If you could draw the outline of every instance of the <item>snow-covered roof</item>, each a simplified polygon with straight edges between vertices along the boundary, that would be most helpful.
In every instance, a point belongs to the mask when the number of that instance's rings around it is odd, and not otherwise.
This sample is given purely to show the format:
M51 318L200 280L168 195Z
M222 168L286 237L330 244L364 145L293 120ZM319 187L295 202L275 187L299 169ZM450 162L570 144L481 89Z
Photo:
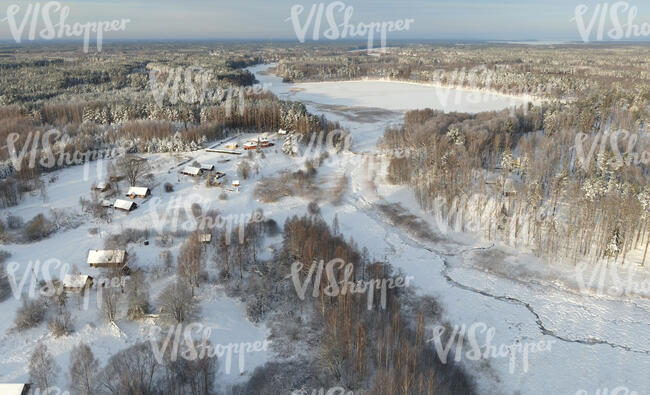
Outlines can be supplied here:
M215 166L211 164L201 164L201 170L207 170L209 171L214 170Z
M200 174L201 170L200 168L189 166L187 166L181 170L181 173L186 174L192 175L196 175Z
M73 288L83 288L88 280L92 280L92 277L85 275L77 275L65 274L63 281L63 286Z
M103 190L107 188L108 184L107 182L98 182L100 183L96 184L96 189Z
M0 384L0 393L4 395L22 395L27 394L28 390L29 390L30 384L26 384L22 383L18 384L10 383Z
M240 185L240 181L238 180L234 180L232 183L233 186L238 186Z
M120 209L126 210L130 210L136 205L135 202L118 199L114 202L114 207Z
M279 129L278 132L278 134L283 135L287 134L288 133L287 131L283 129Z
M125 250L90 250L88 256L87 263L104 264L119 264L124 263L125 256L126 252Z
M143 196L147 194L149 190L149 188L145 187L130 187L126 195L132 195Z
M255 142L246 142L244 145L244 147L256 147L257 145L257 143Z

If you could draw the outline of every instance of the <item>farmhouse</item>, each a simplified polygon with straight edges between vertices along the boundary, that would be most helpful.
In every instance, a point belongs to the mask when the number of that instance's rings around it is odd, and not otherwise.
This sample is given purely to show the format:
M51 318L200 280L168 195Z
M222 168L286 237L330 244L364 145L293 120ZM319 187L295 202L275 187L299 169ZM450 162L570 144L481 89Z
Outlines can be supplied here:
M0 393L4 395L29 395L32 384L20 383L7 383L5 384L0 384Z
M122 266L125 264L126 258L126 250L89 250L87 262L90 266L95 267Z
M150 196L151 192L149 188L145 187L130 187L126 195L132 199L136 198L136 197L140 198L144 198Z
M63 281L63 289L65 292L76 293L80 293L90 288L93 284L93 277L86 275L75 275L65 274Z
M114 202L114 207L117 209L128 212L135 210L138 206L135 202L118 199Z
M188 166L187 166L180 171L181 174L192 176L197 176L201 174L201 169L196 167Z

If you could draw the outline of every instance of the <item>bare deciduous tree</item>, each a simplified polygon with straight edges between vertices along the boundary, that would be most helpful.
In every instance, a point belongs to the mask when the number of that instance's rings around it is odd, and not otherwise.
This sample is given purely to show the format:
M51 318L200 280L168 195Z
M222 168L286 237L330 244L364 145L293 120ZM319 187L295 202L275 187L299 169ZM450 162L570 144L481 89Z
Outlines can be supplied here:
M171 284L162 291L159 299L159 303L161 307L161 314L169 320L177 323L186 322L197 316L199 307L197 302L191 293L187 284L180 281L179 282Z
M70 357L70 386L73 393L81 395L93 395L95 392L95 377L98 371L99 363L95 358L90 347L83 342L72 349Z
M135 186L150 170L150 166L146 161L135 158L131 156L123 156L117 160L117 167L122 175L127 179L131 186Z
M30 380L36 388L40 388L46 395L48 392L48 387L54 382L59 371L59 368L56 364L52 355L45 344L39 343L34 350L30 358L29 365L29 372Z

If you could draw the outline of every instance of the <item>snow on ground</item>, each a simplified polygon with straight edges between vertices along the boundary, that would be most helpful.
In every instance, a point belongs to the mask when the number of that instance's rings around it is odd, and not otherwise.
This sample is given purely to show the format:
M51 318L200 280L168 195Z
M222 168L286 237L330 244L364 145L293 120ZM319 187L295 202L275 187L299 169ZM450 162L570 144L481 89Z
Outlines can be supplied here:
M373 172L360 163L363 155L344 154L339 163L351 177L351 191L342 207L327 206L322 209L324 217L331 221L336 212L342 233L352 237L361 246L367 247L373 257L387 261L411 277L419 294L434 295L443 306L446 319L452 324L470 326L475 323L483 323L494 329L494 346L543 342L547 346L544 351L530 352L525 367L523 353L518 353L512 363L508 357L476 361L464 357L460 360L477 380L480 393L533 394L574 394L581 389L591 393L622 386L642 394L650 387L650 377L646 372L650 362L650 324L647 318L650 311L650 303L647 298L631 296L618 297L585 289L578 276L579 270L571 264L558 262L551 266L539 260L526 251L500 247L494 255L481 255L481 250L454 253L470 249L457 243L485 247L491 245L475 236L444 233L449 240L440 244L417 241L395 226L373 208L373 203L398 202L413 214L424 219L435 229L436 219L420 209L413 195L407 188L390 185L382 181L382 167L373 169L378 175L372 188L366 180ZM359 82L288 84L271 75L256 73L257 78L282 98L295 100L308 99L309 110L341 122L353 135L353 151L370 151L387 126L403 120L403 113L394 111L406 107L450 110L454 107L439 106L439 95L431 88L408 84L397 86ZM369 109L362 106L385 108L383 115L366 122L358 116ZM634 272L636 282L648 281L644 273ZM590 268L582 274L588 283L592 272ZM605 278L605 291L611 286L612 276ZM503 98L501 105L507 104L510 98ZM378 108L373 108L374 113L381 114ZM478 339L486 340L484 332Z
M439 98L433 87L400 84L397 95L384 84L355 83L299 84L301 91L273 76L261 73L268 65L249 68L281 98L307 101L308 110L341 122L353 135L353 152L334 157L317 171L325 184L328 178L344 172L350 177L350 187L340 206L327 204L327 196L321 196L321 215L330 222L337 214L342 233L368 248L372 257L389 262L410 277L418 293L436 296L444 309L445 318L453 325L483 323L494 330L493 346L543 341L551 344L551 350L529 354L527 368L521 354L511 363L507 357L479 361L461 360L478 381L480 393L533 394L546 393L573 394L581 388L595 394L595 389L623 385L642 394L650 385L647 369L650 364L650 345L648 341L647 299L583 294L566 279L576 272L572 266L557 263L552 269L526 252L501 248L502 255L483 255L481 250L457 253L470 247L490 245L475 236L444 233L445 240L437 243L416 240L394 225L375 208L377 203L398 202L413 214L435 225L435 219L420 209L409 189L386 184L383 180L384 167L368 164L362 152L372 152L387 125L401 123L406 105L438 108ZM253 198L254 182L286 170L295 171L305 158L289 158L280 151L281 138L271 132L269 139L277 144L250 159L257 166L249 180L236 176L238 163L249 157L198 151L176 156L168 154L145 155L154 167L155 184L150 198L136 200L140 207L131 213L115 212L110 223L101 223L88 218L77 228L59 232L37 243L2 246L20 266L16 279L48 278L47 272L28 270L29 261L55 259L75 266L83 273L99 276L100 272L85 265L88 249L103 249L105 237L128 228L177 229L184 225L170 223L169 212L181 206L191 216L191 203L200 203L204 211L216 208L233 228L257 207L281 226L289 216L305 214L309 199L293 196L267 205ZM102 363L118 351L148 338L153 321L134 323L120 317L116 327L106 323L96 309L92 293L88 310L80 309L72 297L69 303L76 331L68 337L54 339L44 325L21 334L8 333L20 301L11 298L0 305L7 318L0 325L0 382L27 380L27 360L37 341L44 341L65 372L71 347L85 340ZM18 214L28 220L38 213L49 213L52 208L79 214L79 197L89 197L91 184L105 178L105 168L94 163L85 175L82 165L51 173L57 178L47 185L47 197L27 196L18 207L0 210L0 218ZM262 341L269 335L265 326L248 322L243 304L225 296L217 286L201 285L201 323L212 328L210 339L214 344ZM206 187L204 181L178 174L178 166L187 161L213 165L228 175L224 188ZM273 358L270 352L246 353L244 375L239 375L238 361L232 360L230 374L226 374L223 359L218 383L225 384L241 381L256 367ZM149 245L130 245L136 257L135 266L150 269L159 264L160 248L152 236ZM163 276L151 284L151 300L155 307L157 295L174 277ZM174 185L174 193L163 192L166 181ZM228 186L234 179L242 181L240 189ZM234 139L242 143L253 137L246 134ZM58 384L65 387L67 378L60 374ZM179 240L169 249L177 256ZM374 187L366 180L376 173ZM50 276L62 277L56 269ZM561 276L563 282L553 281Z

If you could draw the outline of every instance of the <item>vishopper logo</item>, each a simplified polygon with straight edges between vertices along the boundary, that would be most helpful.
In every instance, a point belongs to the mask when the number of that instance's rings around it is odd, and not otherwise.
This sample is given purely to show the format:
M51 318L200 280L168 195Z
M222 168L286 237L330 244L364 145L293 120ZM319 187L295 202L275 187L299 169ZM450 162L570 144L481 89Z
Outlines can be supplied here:
M309 285L313 277L313 286L312 297L317 298L322 293L327 296L332 297L349 294L367 294L367 307L369 311L373 308L374 304L375 291L379 291L381 308L386 310L387 296L387 289L407 287L413 276L376 279L351 281L354 268L352 264L337 258L330 261L325 265L323 260L312 263L305 279L301 281L301 272L303 272L304 264L298 261L293 263L291 267L291 274L286 277L291 279L300 300L305 300L305 296ZM324 267L329 285L321 290L321 281ZM337 274L334 272L338 265L338 270L343 270L343 280L337 281Z
M627 130L621 129L621 130L601 132L594 135L588 135L584 133L577 133L575 139L575 146L576 158L583 169L588 169L597 152L601 158L607 152L611 152L612 156L609 160L609 164L619 168L625 166L637 165L642 164L646 165L650 164L650 152L646 151L639 152L634 150L637 144L642 139L648 140L648 133L631 133ZM625 143L625 150L621 152L619 141ZM585 151L586 144L588 144L589 152ZM609 141L610 151L606 149Z
M39 2L27 4L22 20L18 22L18 15L21 11L21 5L17 4L10 5L7 9L7 16L2 21L7 21L13 38L17 43L21 43L25 29L29 25L27 40L34 41L37 37L37 31L40 39L48 40L78 37L83 37L83 53L88 53L91 34L95 35L96 39L97 51L102 51L104 32L119 31L126 31L126 25L130 20L126 19L107 21L67 24L66 20L70 14L70 7L64 6L59 2L51 1L43 4ZM43 23L43 28L39 31L39 16ZM58 24L52 21L58 16Z
M162 331L161 327L153 327L149 334L149 339L156 361L160 364L165 364L166 357L173 362L180 359L191 361L199 359L218 357L225 368L225 374L230 374L234 355L237 354L239 374L244 372L246 353L261 352L268 351L268 347L271 342L265 339L261 341L223 344L212 345L209 340L212 328L196 322L188 324L179 324L169 327L164 335L161 335ZM220 359L225 356L225 360Z
M594 293L616 297L625 296L635 296L650 297L650 281L646 280L646 273L632 268L626 268L626 274L619 274L619 270L617 264L608 264L605 261L594 266L584 262L577 265L575 275L581 292L586 293ZM638 273L639 276L635 278Z
M159 107L163 107L166 99L171 105L181 102L188 104L225 103L226 116L230 116L233 108L239 109L239 115L244 115L247 95L258 95L269 90L271 83L257 84L252 86L226 87L218 87L212 71L198 66L184 67L171 68L153 67L149 72L149 79L151 92L156 103Z
M109 148L97 150L78 151L80 150L66 151L66 146L74 143L73 139L56 129L51 129L45 132L37 131L27 133L21 149L17 150L16 143L26 134L10 133L7 137L7 148L12 165L19 172L25 164L31 170L38 166L43 169L51 169L67 166L84 164L84 179L88 179L90 162L97 161L97 177L103 176L103 162L99 159L113 159L123 154L125 150L118 148Z
M596 5L587 21L585 17L589 11L589 6L585 4L578 5L575 9L575 15L569 21L575 21L580 35L584 43L588 43L590 40L595 27L598 26L595 36L596 41L603 41L605 36L611 40L619 40L646 37L650 36L650 24L646 22L640 24L636 22L638 12L638 8L625 1L619 1L609 5L609 3L600 3ZM607 31L605 31L607 27L611 28Z
M230 245L232 236L235 231L240 245L245 242L246 226L251 223L262 223L265 219L263 212L258 210L247 213L231 214L224 216L220 214L213 214L212 207L217 208L217 201L195 193L181 196L176 195L167 201L163 201L160 197L152 197L149 202L150 217L153 218L153 228L159 232L181 230L190 232L198 229L204 232L211 232L218 229L224 233L226 244Z
M433 337L426 342L434 342L436 353L443 364L447 363L450 351L454 349L453 357L456 362L460 362L464 355L467 360L476 361L497 358L509 358L509 373L515 374L519 354L521 355L522 371L527 374L529 367L529 354L547 351L551 351L552 344L556 342L555 340L541 340L537 342L519 342L511 344L502 344L498 346L492 344L496 331L495 327L488 327L485 323L477 322L468 327L464 324L460 326L456 324L443 347L443 338L447 330L446 326L437 326L433 328ZM466 341L470 348L463 353ZM484 338L479 339L479 334L485 333Z
M416 21L412 19L402 19L391 21L351 24L354 8L341 1L333 1L326 6L324 3L312 4L309 13L302 24L300 20L305 9L303 5L297 4L291 7L290 16L286 21L291 21L296 35L300 43L304 43L308 30L312 26L312 38L315 42L320 39L322 25L325 19L328 26L322 36L329 40L348 39L367 36L367 49L370 54L374 47L375 34L379 34L381 43L381 50L385 52L387 41L388 32L403 31L410 30L411 24Z
M71 265L56 258L51 258L44 261L36 260L29 260L26 265L24 263L13 261L7 264L6 268L8 281L15 299L27 298L34 299L41 296L46 297L50 297L61 295L67 285L63 280L68 276L79 276L86 278L85 276L72 274ZM78 287L82 289L84 301L83 305L84 309L88 309L90 292L94 289L97 294L97 308L101 307L102 295L103 288L117 288L124 289L127 277L107 277L93 278L89 289L85 289L86 283L76 284L71 284L75 287ZM54 279L60 282L58 286L54 284ZM52 275L58 270L58 278ZM24 288L29 284L28 289Z
M641 395L641 393L634 391L629 388L625 386L618 386L610 389L606 387L596 389L593 391L582 389L578 390L574 395Z

